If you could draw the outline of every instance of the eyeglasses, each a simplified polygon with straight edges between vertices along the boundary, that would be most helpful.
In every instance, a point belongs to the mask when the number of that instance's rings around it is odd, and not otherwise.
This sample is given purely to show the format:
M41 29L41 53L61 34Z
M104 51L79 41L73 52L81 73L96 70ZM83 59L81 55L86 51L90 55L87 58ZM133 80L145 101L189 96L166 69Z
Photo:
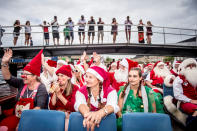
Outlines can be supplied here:
M28 75L32 75L34 74L30 74L22 73L21 75L27 76Z

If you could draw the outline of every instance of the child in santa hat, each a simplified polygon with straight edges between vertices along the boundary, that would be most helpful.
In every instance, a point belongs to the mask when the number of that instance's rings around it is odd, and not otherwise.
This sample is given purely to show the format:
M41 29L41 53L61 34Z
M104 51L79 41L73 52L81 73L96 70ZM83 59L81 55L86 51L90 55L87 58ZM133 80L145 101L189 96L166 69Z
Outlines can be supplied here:
M114 112L114 113L118 112L119 108L117 104L117 94L115 90L110 86L110 84L107 73L101 68L97 66L94 66L87 69L86 74L85 80L87 84L83 87L78 90L76 94L76 102L74 106L75 110L80 112L83 116L84 118L83 123L84 127L85 127L89 128L87 129L88 131L90 126L92 130L97 125L98 127L100 123L102 119L102 118Z
M14 87L18 88L18 92L17 97L16 96L17 102L15 108L15 113L12 115L7 117L1 121L0 126L5 126L10 130L14 130L17 126L20 119L21 114L23 110L32 109L43 109L47 108L47 102L48 94L46 90L46 88L40 81L38 77L40 76L41 64L41 55L43 51L43 50L40 51L31 61L31 62L26 65L23 70L24 70L22 76L21 74L21 78L17 78L11 75L9 70L9 66L8 64L12 56L12 51L11 49L7 49L4 53L1 66L3 78L5 79L8 84Z

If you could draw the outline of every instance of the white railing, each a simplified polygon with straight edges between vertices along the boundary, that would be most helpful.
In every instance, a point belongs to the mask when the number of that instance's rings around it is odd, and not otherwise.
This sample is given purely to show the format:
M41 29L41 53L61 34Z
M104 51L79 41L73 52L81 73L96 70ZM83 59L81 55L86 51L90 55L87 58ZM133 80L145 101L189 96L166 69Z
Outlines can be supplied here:
M195 29L180 28L170 27L152 26L153 35L152 38L152 44L169 44L167 45L174 44L178 46L181 45L188 45L188 43L177 43L179 42L187 39L196 37L197 35L197 30ZM42 27L39 25L31 25L32 30L31 33L32 38L35 46L44 46L45 44L44 38L43 31ZM5 47L9 46L13 46L13 31L14 27L12 26L2 26L2 28L6 30L5 31L2 38L1 38L3 45L1 46ZM111 34L111 24L104 24L104 38L103 42L104 44L108 44L112 43L113 36ZM118 24L118 33L116 43L127 43L125 32L125 24ZM103 24L86 24L85 29L85 42L87 45L88 41L88 36L87 34L89 25L90 26L95 26L95 31L94 44L98 44L98 39L97 34L98 30L98 26ZM138 32L139 32L137 28L138 25L132 25L131 28L131 39L130 43L138 43ZM20 31L20 35L18 39L16 47L17 46L24 46L25 40L25 36L24 25L22 25L22 30ZM79 44L78 31L78 26L80 25L74 25L74 31L73 29L74 34L74 38L73 45L75 45ZM60 45L64 45L64 43L63 28L67 25L59 25L60 43ZM49 27L50 39L49 45L54 45L53 42L51 27ZM144 25L144 38L146 44L146 27L148 27ZM197 46L197 40L190 42L190 45L193 45ZM100 42L101 44L101 39Z

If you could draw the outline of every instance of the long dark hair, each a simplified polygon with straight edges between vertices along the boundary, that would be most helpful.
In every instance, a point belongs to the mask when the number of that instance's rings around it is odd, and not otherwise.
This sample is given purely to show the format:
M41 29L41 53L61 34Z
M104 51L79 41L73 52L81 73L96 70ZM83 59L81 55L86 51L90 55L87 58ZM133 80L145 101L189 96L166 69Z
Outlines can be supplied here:
M137 71L140 78L141 76L142 78L142 74L141 69L137 68L133 68L128 72L133 71ZM122 92L121 98L124 98L125 97L125 93L127 86L128 88L129 83L129 81L124 87L123 91ZM141 90L141 86L142 80L140 80L138 89L137 90L137 96L139 96L139 91Z

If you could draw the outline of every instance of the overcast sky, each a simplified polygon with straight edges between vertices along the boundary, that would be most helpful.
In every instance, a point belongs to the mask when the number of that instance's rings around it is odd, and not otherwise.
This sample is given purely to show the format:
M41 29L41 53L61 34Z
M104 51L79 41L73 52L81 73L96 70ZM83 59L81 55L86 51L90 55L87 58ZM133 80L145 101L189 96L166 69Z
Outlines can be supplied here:
M58 21L60 24L64 24L68 17L72 17L73 21L77 23L82 13L85 16L86 20L89 20L90 16L94 16L95 19L98 20L98 17L102 17L103 21L108 24L111 23L111 19L114 17L116 18L118 23L123 24L127 15L129 15L134 24L138 24L139 19L143 19L144 23L149 20L151 21L153 25L160 26L180 27L196 29L197 27L197 0L0 0L0 25L6 26L7 25L13 25L14 21L18 18L21 22L21 24L24 24L26 20L30 20L31 25L40 24L45 20L51 22L54 15L58 15Z

